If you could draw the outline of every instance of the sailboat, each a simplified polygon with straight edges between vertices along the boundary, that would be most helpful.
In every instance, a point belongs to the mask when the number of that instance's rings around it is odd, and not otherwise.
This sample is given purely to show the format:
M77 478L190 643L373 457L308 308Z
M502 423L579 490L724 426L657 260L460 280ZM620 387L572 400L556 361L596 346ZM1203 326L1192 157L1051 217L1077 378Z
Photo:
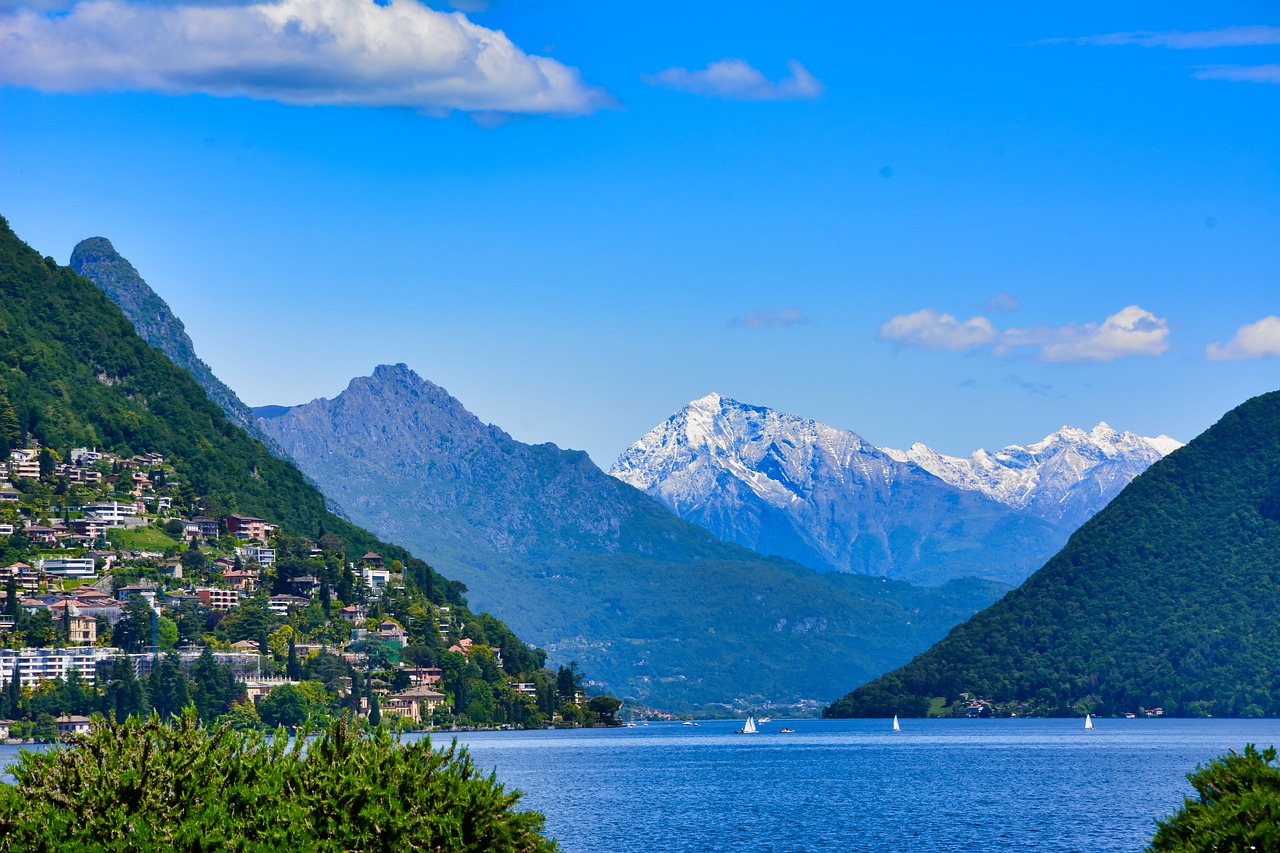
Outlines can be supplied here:
M743 728L736 733L745 733L750 734L757 733L756 721L753 716L749 716Z
M893 721L893 732L901 732L901 728L899 722L898 716L895 714Z
M1092 715L1086 714L1085 725L1085 730L1090 731L1094 729L1094 725L1090 716Z

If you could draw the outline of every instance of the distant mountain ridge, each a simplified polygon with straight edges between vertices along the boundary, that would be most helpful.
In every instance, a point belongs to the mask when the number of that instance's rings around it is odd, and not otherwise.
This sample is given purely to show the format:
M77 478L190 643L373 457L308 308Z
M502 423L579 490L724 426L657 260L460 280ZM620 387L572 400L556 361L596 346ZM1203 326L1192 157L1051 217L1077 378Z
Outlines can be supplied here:
M1043 519L1078 527L1104 506L1139 473L1184 444L1165 435L1152 438L1117 431L1104 422L1089 431L1066 426L1035 443L1026 446L1010 445L993 454L981 449L966 458L945 456L918 442L906 451L883 448L886 453L899 461L912 462L945 481L960 488L978 491L1000 502Z
M942 456L919 444L906 452L876 447L851 431L837 429L809 419L711 394L688 404L620 455L609 473L661 500L679 516L703 526L721 538L766 553L784 556L820 570L853 571L933 584L969 574L1017 584L1065 543L1072 530L1161 454L1159 440L1176 446L1172 439L1148 440L1100 426L1092 434L1068 428L1029 448L1008 448L995 456L981 452L966 460Z
M279 446L257 427L255 415L224 382L218 379L209 366L198 357L184 325L167 304L144 280L133 265L118 252L106 237L92 237L77 243L70 258L70 267L100 288L127 316L140 336L151 346L162 351L175 364L187 371L226 415L230 422L244 429L267 446L277 456L285 456Z
M781 701L837 695L836 684L856 672L869 676L909 657L961 618L996 598L1006 587L969 580L930 591L864 577L828 576L718 540L707 531L679 519L650 497L599 470L583 452L517 442L498 427L482 423L456 399L403 365L384 365L355 380L335 399L317 399L258 422L355 520L413 548L442 571L465 582L474 605L498 611L515 629L562 660L576 659L620 694L666 706L769 699Z
M1280 716L1280 567L1280 391L1246 401L1193 441L1151 466L1081 528L1064 549L1014 591L961 625L909 664L859 687L828 709L831 716L921 715L937 700L949 705L966 693L991 702L1003 713L1068 715L1137 713L1144 708L1182 716Z

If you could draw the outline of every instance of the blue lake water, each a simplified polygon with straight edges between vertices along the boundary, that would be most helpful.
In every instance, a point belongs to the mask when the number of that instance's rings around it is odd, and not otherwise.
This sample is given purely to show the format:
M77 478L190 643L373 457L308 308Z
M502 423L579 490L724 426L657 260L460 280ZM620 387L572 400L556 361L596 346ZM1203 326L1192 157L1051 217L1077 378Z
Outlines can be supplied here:
M1280 743L1280 721L1200 720L1098 720L1094 732L1084 732L1082 720L904 720L901 734L891 733L889 721L773 721L755 735L733 734L741 723L659 724L629 729L470 734L462 739L480 765L496 769L500 781L525 791L523 805L545 813L548 830L570 853L664 851L854 851L941 850L1139 851L1152 834L1156 817L1169 814L1191 790L1185 773L1232 748ZM784 724L796 729L796 734L776 734Z
M734 735L738 722L704 722L697 727L663 723L629 729L480 733L459 737L482 767L495 769L501 782L525 792L522 806L544 812L548 830L568 853L666 851L860 851L935 850L1140 851L1154 829L1154 819L1175 809L1190 790L1185 773L1234 747L1280 744L1280 720L1099 720L1094 732L1084 732L1081 720L1013 720L904 720L902 733L891 733L889 721L774 721L755 735ZM16 758L17 747L0 747L0 769ZM798 730L793 734L776 733L785 724Z

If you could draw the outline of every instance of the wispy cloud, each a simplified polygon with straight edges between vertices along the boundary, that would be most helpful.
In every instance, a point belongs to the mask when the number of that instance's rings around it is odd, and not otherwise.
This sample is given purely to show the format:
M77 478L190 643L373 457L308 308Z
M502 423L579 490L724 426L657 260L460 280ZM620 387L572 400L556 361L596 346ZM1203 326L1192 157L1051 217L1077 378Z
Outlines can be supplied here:
M983 306L981 310L991 313L997 313L1010 312L1019 309L1021 305L1020 300L1016 297L1006 293L998 293L989 299Z
M775 82L768 79L760 71L741 59L726 58L709 64L706 69L693 71L680 67L674 67L649 75L643 75L644 81L652 85L705 96L741 100L792 100L818 98L822 93L824 86L797 61L791 60L787 64L791 74Z
M1029 350L1040 361L1067 363L1106 362L1129 356L1158 356L1167 351L1169 328L1167 321L1133 304L1097 323L1069 324L1054 327L1046 326L999 330L988 318L980 315L961 321L953 315L928 309L893 317L879 328L879 338L903 346L914 346L937 350L984 350L994 356L1003 357Z
M1223 80L1233 82L1251 82L1273 84L1280 84L1280 64L1268 64L1255 66L1227 65L1208 66L1195 70L1192 76L1205 80Z
M1198 31L1129 31L1073 38L1058 38L1044 40L1038 44L1061 43L1103 46L1131 45L1177 49L1208 49L1228 47L1262 46L1280 44L1280 26L1234 26L1219 29Z
M56 92L107 90L240 96L297 105L399 106L439 115L452 111L574 115L589 113L613 102L606 92L586 84L577 70L545 57L525 53L501 32L476 25L462 13L437 11L415 0L272 0L244 5L165 4L111 0L87 0L56 16L25 8L0 15L0 82Z
M1209 344L1205 351L1205 357L1212 361L1235 360L1280 357L1280 317L1272 315L1253 323L1241 327L1229 341L1224 344L1219 342Z
M730 327L744 329L781 328L810 325L811 322L800 307L789 307L773 310L769 309L751 310L730 320Z

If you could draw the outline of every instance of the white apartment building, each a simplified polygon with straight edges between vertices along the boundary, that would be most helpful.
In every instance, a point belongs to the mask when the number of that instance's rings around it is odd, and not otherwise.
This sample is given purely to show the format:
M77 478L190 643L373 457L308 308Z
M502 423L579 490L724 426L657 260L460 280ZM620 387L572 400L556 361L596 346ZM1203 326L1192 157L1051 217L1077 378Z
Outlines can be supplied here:
M124 527L126 519L133 518L137 516L137 505L133 503L125 503L113 501L86 505L83 509L85 515L104 522L111 527Z
M36 560L36 566L47 574L70 578L92 579L96 576L95 562L93 558L87 557L77 558L49 557Z
M52 648L0 649L0 679L8 686L16 670L24 687L34 687L43 682L61 678L66 679L72 671L78 671L84 680L92 681L96 678L98 662L111 659L122 652L118 648L89 646L74 648Z

